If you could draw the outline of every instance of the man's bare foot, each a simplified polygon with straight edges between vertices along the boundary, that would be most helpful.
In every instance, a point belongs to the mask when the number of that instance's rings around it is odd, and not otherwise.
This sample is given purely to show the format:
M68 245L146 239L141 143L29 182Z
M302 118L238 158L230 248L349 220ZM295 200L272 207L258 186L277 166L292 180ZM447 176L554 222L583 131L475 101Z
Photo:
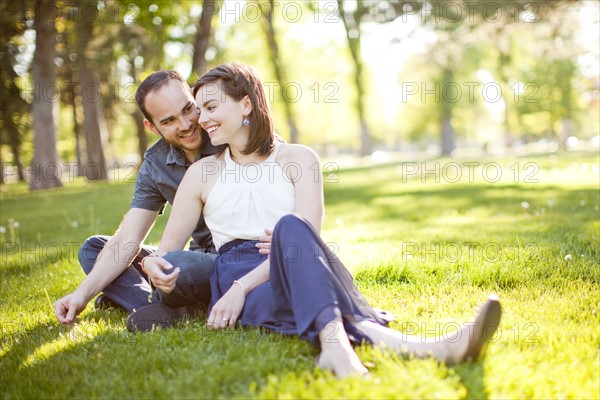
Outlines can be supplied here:
M493 337L499 325L502 312L497 295L491 295L487 301L480 306L479 312L474 322L470 323L466 326L455 332L446 338L446 343L448 354L444 361L451 363L470 361L476 361L485 355L486 348Z
M339 345L329 345L327 349L323 349L317 359L317 366L324 369L332 371L338 378L342 378L356 376L363 376L368 374L368 370L364 366L354 351L351 347L345 349L343 345L337 344Z

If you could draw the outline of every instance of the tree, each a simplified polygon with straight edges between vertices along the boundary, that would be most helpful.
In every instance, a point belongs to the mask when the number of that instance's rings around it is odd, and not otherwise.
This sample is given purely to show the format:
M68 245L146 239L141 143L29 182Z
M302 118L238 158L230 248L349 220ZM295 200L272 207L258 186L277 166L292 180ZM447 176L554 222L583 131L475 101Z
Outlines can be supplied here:
M12 156L12 160L17 170L17 177L20 182L25 181L25 175L20 155L20 149L24 134L21 130L23 117L30 109L30 105L21 97L19 89L15 83L17 77L11 64L8 57L3 57L2 62L2 84L3 88L2 93L2 133L0 137L0 144L9 146ZM2 172L4 174L4 165L0 164ZM4 183L4 175L2 175L0 182Z
M55 47L56 41L56 33L54 22L56 15L55 0L36 0L35 5L35 17L34 24L36 35L36 46L32 65L35 96L33 104L34 153L33 164L33 175L30 181L30 189L35 190L62 186L56 148L55 112L57 95L56 90L56 72L54 60L56 53Z
M425 5L427 11L425 21L425 25L430 27L436 34L436 41L429 50L429 54L432 60L440 69L439 87L441 92L439 98L439 118L441 155L450 155L456 148L455 130L452 122L455 103L454 95L449 93L449 89L455 87L454 79L463 62L466 48L478 40L472 35L473 25L466 22L471 16L463 11L463 4L459 2L450 4L442 0L432 0Z
M567 149L567 140L571 136L575 115L578 110L578 97L574 85L574 81L577 74L576 58L582 51L574 41L575 34L578 27L578 21L572 16L581 4L573 1L559 1L552 4L544 4L540 9L540 18L549 28L549 34L546 38L541 35L543 40L547 41L548 45L542 46L542 54L547 64L548 72L547 76L551 79L550 84L553 89L550 98L552 102L552 114L551 123L552 129L558 121L560 125L560 132L557 136L560 149Z
M181 4L165 0L156 0L151 3L140 1L123 0L118 3L121 12L119 20L125 20L125 23L112 24L116 33L112 39L114 43L104 44L117 49L112 56L113 62L117 60L126 61L129 67L114 85L119 85L124 81L131 81L123 92L129 94L128 98L133 99L133 92L141 82L145 73L170 67L165 65L165 44L174 42L185 43L190 39L189 35L172 39L169 34L170 29L176 26L184 32L188 32L190 25L187 17L190 13L189 3L185 1ZM189 79L195 76L197 72L206 69L206 53L212 33L212 21L216 6L214 1L205 1L199 19L199 23L192 41L197 47L193 49L193 54L191 58L193 63ZM138 141L138 153L141 161L148 146L148 135L143 123L144 117L136 104L124 104L123 110L131 116L135 124Z
M277 36L274 24L274 9L276 4L274 0L270 0L266 3L258 1L258 4L261 9L263 28L269 51L269 56L275 77L276 77L280 94L283 102L284 108L290 134L290 141L293 143L298 143L299 134L295 119L295 114L293 105L287 95L286 90L288 83L283 62L281 58Z
M73 136L75 140L75 155L77 168L72 172L78 176L82 176L82 166L84 162L82 151L85 147L81 133L81 125L78 117L77 94L78 85L77 72L77 54L74 48L74 44L77 40L72 21L77 12L75 8L67 10L68 14L67 19L62 21L62 30L58 50L58 55L61 59L61 65L57 71L59 76L65 84L65 90L61 99L61 104L71 108L71 115L73 127Z
M337 8L345 29L349 49L354 68L354 79L356 90L355 108L358 115L360 126L360 156L369 155L372 151L372 140L367 121L367 111L365 102L366 90L364 83L364 67L361 54L361 30L363 22L369 22L386 23L394 20L408 11L413 12L419 10L421 6L419 2L394 0L385 2L363 0L349 1L337 0Z
M368 8L364 6L363 1L357 1L355 11L345 12L342 0L337 0L339 13L345 28L348 45L354 66L354 78L356 90L356 94L355 107L358 115L360 126L360 155L364 156L372 153L372 140L370 135L366 118L366 106L364 100L365 96L363 64L360 52L361 41L360 40L360 32L362 19L368 12Z
M0 28L0 51L2 55L0 59L0 85L2 89L0 95L0 119L1 123L0 138L0 145L8 145L12 155L12 161L17 169L17 177L19 181L25 181L25 174L20 154L24 133L24 127L28 127L24 117L30 114L31 106L21 97L21 91L17 84L18 76L14 68L15 59L20 54L18 40L24 31L25 24L20 14L7 9L10 5L4 1L0 6L0 13L3 17L3 22ZM4 165L0 163L0 182L4 184L5 178L4 174L5 170Z
M212 34L212 23L216 8L216 4L215 0L203 0L202 11L199 18L198 28L196 32L194 43L194 51L191 76L197 75L199 77L205 73L207 64L206 61L206 54Z
M107 129L103 114L102 93L100 86L100 82L90 66L88 46L93 37L94 21L98 16L97 0L81 0L78 4L78 10L76 22L77 40L77 64L79 75L79 83L84 115L83 127L86 140L87 163L84 173L86 179L92 181L108 179L108 170L104 152L107 142Z
M508 94L513 92L516 87L512 86L519 71L520 60L516 59L516 47L518 42L523 39L524 31L536 31L535 40L548 40L536 33L547 30L548 25L554 34L552 40L558 37L566 38L572 33L573 27L578 22L564 23L566 18L573 7L579 6L579 0L557 0L549 2L541 0L493 1L486 0L477 4L477 9L476 34L485 41L489 41L497 54L495 72L503 93ZM516 120L517 107L513 103L509 96L504 96L504 142L506 147L510 147L513 141L516 127L512 121ZM543 59L557 58L548 54L543 54ZM570 83L570 79L559 80L558 84L565 83ZM561 29L558 25L562 25L565 32L559 33ZM495 13L488 12L493 9ZM570 126L569 122L564 126ZM572 72L569 76L573 76Z
M538 0L534 1L521 0L514 2L487 2L497 10L496 15L486 15L480 12L475 33L485 41L490 42L496 53L496 65L494 71L504 94L504 140L507 147L511 145L514 135L523 116L529 113L528 120L535 114L548 116L545 121L540 121L536 116L538 130L554 132L558 129L562 132L557 138L560 146L564 148L571 129L577 106L577 100L573 84L577 70L575 60L581 51L573 41L573 37L578 27L578 21L574 16L582 2L558 0L550 2ZM523 81L528 82L523 94L518 94L523 88ZM525 127L528 135L535 134L530 127ZM494 23L485 23L484 18L492 19Z

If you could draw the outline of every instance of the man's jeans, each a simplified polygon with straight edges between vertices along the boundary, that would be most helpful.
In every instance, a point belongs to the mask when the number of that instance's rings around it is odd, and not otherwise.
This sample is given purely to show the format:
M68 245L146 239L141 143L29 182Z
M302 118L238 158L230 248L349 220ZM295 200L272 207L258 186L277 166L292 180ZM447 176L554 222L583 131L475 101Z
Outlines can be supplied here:
M113 301L123 307L130 313L152 303L162 303L170 307L192 306L200 308L208 306L211 297L210 288L210 277L214 268L214 264L217 254L194 251L179 251L169 252L164 258L176 268L180 268L180 273L177 279L175 289L170 293L166 293L157 288L154 293L149 283L147 275L142 271L140 263L143 258L157 249L151 246L144 246L127 269L103 290L104 294ZM79 261L85 273L89 275L99 254L104 248L110 236L95 235L87 239L79 250ZM115 251L108 248L106 251ZM167 274L173 270L167 270Z

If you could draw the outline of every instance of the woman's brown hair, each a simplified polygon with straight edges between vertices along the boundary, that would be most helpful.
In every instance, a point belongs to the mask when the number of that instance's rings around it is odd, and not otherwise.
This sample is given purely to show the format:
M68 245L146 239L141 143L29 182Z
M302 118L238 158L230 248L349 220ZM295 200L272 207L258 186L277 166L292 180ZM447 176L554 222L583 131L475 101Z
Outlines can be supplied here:
M238 103L247 95L252 105L252 111L248 116L250 132L248 143L243 153L248 154L255 152L264 155L271 152L274 140L274 131L272 118L262 82L257 72L251 67L240 63L232 62L233 63L222 64L214 68L202 76L193 87L194 98L200 88L209 84L220 84L221 91ZM219 146L218 153L224 152L225 146Z

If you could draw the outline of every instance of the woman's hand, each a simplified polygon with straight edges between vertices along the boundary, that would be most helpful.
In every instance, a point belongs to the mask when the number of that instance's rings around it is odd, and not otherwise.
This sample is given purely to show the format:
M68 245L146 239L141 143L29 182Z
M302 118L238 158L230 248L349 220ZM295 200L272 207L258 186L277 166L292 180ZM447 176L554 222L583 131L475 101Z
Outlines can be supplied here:
M265 235L260 237L259 241L256 245L256 246L259 250L259 254L269 255L270 253L273 230L266 228L264 229Z
M245 295L244 288L239 284L234 283L231 287L217 302L213 307L207 321L207 324L210 329L221 329L234 326L245 304Z
M180 268L175 268L168 261L161 257L153 256L144 258L143 263L143 269L152 283L156 288L161 290L165 293L171 293L176 286L176 282L180 272ZM162 271L168 271L173 270L173 271L166 274Z

